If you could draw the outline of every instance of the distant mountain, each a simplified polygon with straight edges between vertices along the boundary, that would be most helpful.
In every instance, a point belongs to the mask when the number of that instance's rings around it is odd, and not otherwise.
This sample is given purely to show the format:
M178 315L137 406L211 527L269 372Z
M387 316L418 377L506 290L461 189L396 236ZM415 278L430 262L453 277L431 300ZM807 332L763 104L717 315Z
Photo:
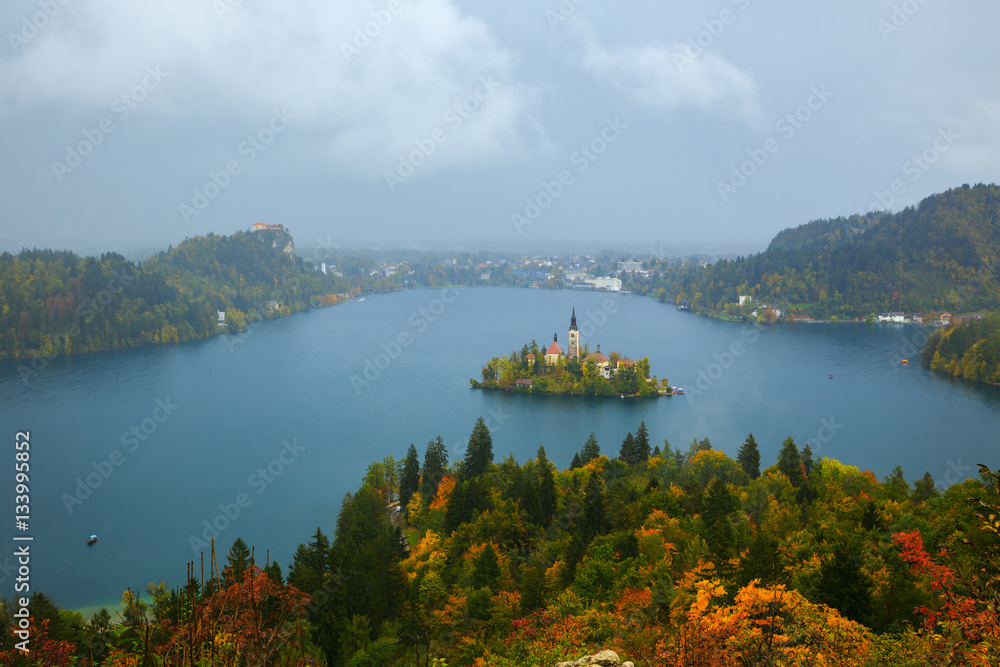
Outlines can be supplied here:
M979 184L974 187L966 185L926 198L917 205L894 214L880 213L816 221L779 233L764 252L678 273L666 287L678 303L685 300L696 310L737 313L739 295L750 295L754 301L820 317L855 317L884 311L925 312L949 310L963 312L997 308L1000 301L1000 186Z

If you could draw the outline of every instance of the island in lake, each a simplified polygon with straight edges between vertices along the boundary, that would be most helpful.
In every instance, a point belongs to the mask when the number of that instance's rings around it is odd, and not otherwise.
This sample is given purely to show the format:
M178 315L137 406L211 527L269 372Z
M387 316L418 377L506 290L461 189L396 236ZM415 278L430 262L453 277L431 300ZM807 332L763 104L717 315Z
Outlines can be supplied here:
M661 381L650 375L650 365L648 357L635 361L612 351L608 357L601 353L599 343L593 353L587 344L581 347L574 306L571 318L566 350L558 343L558 334L554 334L552 344L543 351L534 340L530 345L524 345L520 352L512 351L509 356L492 358L482 369L482 381L469 379L473 388L496 389L536 394L558 395L563 394L593 396L650 396L671 395L676 388L669 387L666 377Z

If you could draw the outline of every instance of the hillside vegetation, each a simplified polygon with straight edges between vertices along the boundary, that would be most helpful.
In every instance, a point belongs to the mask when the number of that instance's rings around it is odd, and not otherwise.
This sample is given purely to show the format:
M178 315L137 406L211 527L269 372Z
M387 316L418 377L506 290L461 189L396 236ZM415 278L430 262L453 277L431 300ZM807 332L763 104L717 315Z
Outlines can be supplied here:
M22 377L35 371L48 359L61 354L130 348L149 344L194 340L217 333L242 331L250 318L266 319L337 301L336 293L347 285L336 285L333 277L316 272L287 250L292 244L291 236L280 230L261 232L239 232L231 236L195 237L144 262L134 263L115 253L82 258L69 251L35 250L0 254L0 358L33 357L32 366L22 365ZM226 311L225 327L218 327L217 311Z
M979 320L971 319L951 327L933 332L921 353L922 361L933 370L947 373L957 377L979 382L1000 383L1000 313L993 313Z
M331 540L320 529L297 549L285 577L277 563L264 563L238 538L225 559L198 577L192 563L180 588L149 583L146 600L131 590L122 598L127 609L117 623L104 611L88 623L35 592L30 607L34 645L30 663L12 648L16 639L6 632L0 639L1 664L158 665L266 665L551 667L561 661L611 648L635 664L704 667L743 665L992 665L1000 637L1000 476L981 466L980 476L939 488L930 474L908 483L899 467L883 478L826 457L818 460L788 437L772 465L763 468L757 443L750 434L732 459L703 438L684 449L653 446L644 423L607 454L591 434L565 470L556 469L541 446L535 458L522 464L509 457L494 463L491 433L482 418L474 426L463 461L451 464L440 436L427 444L422 463L413 444L401 462L390 456L371 464L359 490L344 497Z
M779 233L765 252L677 272L665 280L665 294L678 303L686 300L693 309L718 312L735 311L739 295L751 295L756 303L766 303L821 318L834 317L852 318L887 311L922 312L968 312L999 307L1000 295L1000 186L979 184L973 187L966 185L925 199L917 205L894 214L876 213L813 222Z

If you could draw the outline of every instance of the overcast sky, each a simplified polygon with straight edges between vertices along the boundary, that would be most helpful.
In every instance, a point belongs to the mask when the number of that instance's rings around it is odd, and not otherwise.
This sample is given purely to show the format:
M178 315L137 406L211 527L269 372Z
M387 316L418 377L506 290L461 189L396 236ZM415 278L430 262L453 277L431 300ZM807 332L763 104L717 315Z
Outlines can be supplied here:
M814 219L885 207L894 210L961 183L997 182L1000 164L1000 4L993 0L844 0L834 3L748 0L607 2L596 0L473 2L450 0L357 1L173 0L153 3L118 0L5 0L0 7L0 251L38 245L86 252L163 247L207 231L228 235L257 221L286 224L300 246L536 249L631 249L658 252L761 250L778 230Z

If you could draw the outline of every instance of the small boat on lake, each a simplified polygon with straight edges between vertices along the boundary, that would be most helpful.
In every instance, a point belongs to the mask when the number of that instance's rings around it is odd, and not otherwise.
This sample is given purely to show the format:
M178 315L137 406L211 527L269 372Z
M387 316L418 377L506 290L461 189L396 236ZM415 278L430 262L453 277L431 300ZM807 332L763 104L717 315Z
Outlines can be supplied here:
M98 537L96 535L92 535L88 538L87 543L88 545L92 545L98 541Z

